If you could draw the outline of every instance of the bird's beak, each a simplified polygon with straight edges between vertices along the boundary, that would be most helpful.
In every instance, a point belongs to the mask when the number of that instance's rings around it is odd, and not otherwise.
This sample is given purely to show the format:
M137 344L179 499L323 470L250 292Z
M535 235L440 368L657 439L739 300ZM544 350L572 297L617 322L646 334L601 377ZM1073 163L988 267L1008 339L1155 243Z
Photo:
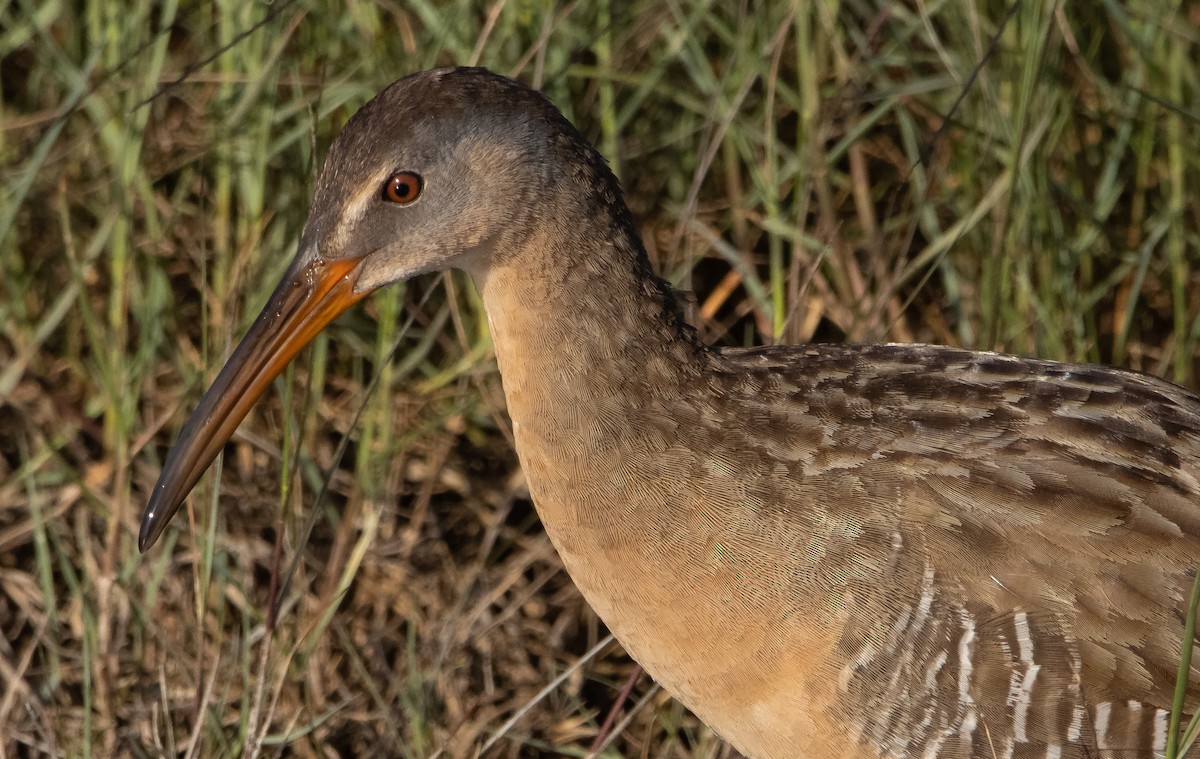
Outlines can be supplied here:
M156 483L140 524L139 549L144 552L157 540L186 497L254 403L294 356L337 316L368 294L354 291L363 258L303 261L296 259L183 428Z

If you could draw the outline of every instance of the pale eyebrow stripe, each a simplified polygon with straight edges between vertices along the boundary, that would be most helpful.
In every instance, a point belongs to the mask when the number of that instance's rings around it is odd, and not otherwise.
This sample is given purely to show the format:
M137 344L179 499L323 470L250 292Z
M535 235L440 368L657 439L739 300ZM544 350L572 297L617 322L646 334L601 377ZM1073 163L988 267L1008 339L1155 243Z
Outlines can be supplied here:
M368 204L381 190L383 181L396 172L389 168L381 168L372 175L360 186L358 190L343 203L340 223L337 226L335 246L339 248L348 242L344 237L366 213Z

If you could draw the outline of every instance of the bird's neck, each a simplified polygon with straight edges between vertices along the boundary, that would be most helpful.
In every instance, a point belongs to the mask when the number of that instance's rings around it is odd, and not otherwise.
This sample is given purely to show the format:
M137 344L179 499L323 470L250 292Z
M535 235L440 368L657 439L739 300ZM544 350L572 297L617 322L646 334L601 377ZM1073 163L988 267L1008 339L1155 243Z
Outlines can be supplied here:
M678 397L703 369L710 356L683 321L668 287L654 277L632 232L609 220L584 218L578 224L548 225L531 235L523 249L511 251L484 271L473 272L487 310L518 451L530 488L547 528L561 549L568 550L570 528L598 516L589 512L611 493L603 493L612 471L624 470L642 442L647 410Z
M743 571L742 551L762 552L762 535L771 533L789 562L812 540L797 529L785 536L772 533L779 525L758 520L754 504L770 495L753 484L766 481L752 456L744 472L729 465L737 459L722 423L741 424L723 388L721 358L705 349L679 321L669 292L649 275L629 238L599 231L538 240L539 250L524 262L519 254L475 276L488 312L519 458L537 511L569 574L590 604L636 660L664 686L711 723L726 729L754 704L767 671L776 671L795 649L813 653L812 663L823 661L831 636L782 634L783 615L815 616L755 590L756 575ZM703 655L727 646L728 616L738 609L758 623L738 626L737 643L749 654L724 660ZM771 724L752 720L740 729L769 736ZM789 565L770 568L787 576ZM811 698L798 692L788 699Z

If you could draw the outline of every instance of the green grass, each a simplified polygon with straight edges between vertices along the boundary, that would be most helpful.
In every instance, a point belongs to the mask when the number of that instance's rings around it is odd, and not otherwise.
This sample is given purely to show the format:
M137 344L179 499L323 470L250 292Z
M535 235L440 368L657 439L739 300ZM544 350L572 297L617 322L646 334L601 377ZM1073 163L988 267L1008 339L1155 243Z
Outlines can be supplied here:
M677 286L697 292L691 314L708 340L727 344L852 340L924 341L1129 366L1197 388L1200 365L1200 37L1195 4L1060 4L827 2L751 4L658 0L631 3L467 2L80 2L18 0L0 6L0 704L0 748L6 755L153 756L344 755L467 756L513 714L528 709L491 751L504 756L585 755L632 664L611 646L535 704L532 697L604 637L541 534L516 469L481 305L466 277L431 278L383 292L337 322L251 415L224 461L221 495L208 475L165 543L143 558L135 549L137 519L170 440L295 249L320 157L349 114L395 77L430 65L480 63L542 88L607 154L622 178L656 264ZM642 680L632 694L640 709L607 744L604 756L719 757L731 754L692 717ZM268 588L287 575L275 618Z

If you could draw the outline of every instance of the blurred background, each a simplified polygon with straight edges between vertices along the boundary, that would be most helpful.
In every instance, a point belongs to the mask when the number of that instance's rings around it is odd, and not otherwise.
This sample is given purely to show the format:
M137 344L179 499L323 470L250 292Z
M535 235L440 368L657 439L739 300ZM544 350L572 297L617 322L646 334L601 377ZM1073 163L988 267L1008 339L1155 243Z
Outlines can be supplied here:
M738 345L812 341L922 341L1129 367L1197 388L1200 354L1200 2L1025 2L629 0L154 2L147 0L7 0L0 16L0 756L732 757L734 753L636 669L578 595L541 530L515 461L484 313L465 275L428 277L378 293L329 328L257 406L161 543L143 557L135 548L138 519L171 440L294 252L324 151L347 118L378 90L409 71L450 64L482 64L542 89L606 155L623 183L656 268L688 296L689 314L709 342Z

